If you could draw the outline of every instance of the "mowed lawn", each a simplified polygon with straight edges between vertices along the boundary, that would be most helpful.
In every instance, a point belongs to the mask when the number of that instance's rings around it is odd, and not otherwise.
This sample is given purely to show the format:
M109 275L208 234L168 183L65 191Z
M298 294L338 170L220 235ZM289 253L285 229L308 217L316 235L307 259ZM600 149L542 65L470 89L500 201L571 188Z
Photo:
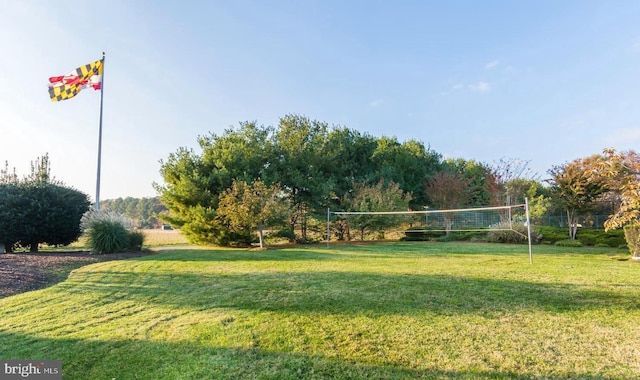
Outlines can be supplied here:
M527 246L461 243L400 242L371 244L294 247L267 250L177 249L138 259L98 263L75 270L66 281L46 289L0 299L0 359L61 359L65 379L304 379L323 378L354 379L449 378L453 379L512 378L632 379L640 375L640 264L628 260L628 252L619 249L534 246L534 264L529 264Z

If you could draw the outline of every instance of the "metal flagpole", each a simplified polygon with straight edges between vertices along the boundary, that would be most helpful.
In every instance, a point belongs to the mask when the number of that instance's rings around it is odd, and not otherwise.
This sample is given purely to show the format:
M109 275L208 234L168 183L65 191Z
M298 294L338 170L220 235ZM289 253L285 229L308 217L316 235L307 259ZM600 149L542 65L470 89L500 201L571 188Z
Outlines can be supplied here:
M526 196L525 199L525 203L526 221L527 225L528 241L529 254L530 264L534 263L533 262L532 252L531 231L531 224L529 210L528 198Z
M95 210L98 211L100 210L100 188L101 166L101 159L102 137L103 99L104 86L105 58L105 52L103 52L102 65L102 74L100 86L101 91L100 104L99 126L98 149L97 172L96 189L96 193Z

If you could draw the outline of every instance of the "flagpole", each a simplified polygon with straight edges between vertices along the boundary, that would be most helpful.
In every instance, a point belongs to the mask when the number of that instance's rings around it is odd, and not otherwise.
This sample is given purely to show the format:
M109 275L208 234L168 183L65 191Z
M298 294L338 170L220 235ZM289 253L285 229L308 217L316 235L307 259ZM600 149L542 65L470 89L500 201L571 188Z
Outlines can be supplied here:
M100 100L99 128L98 145L97 175L96 186L96 191L95 210L98 211L100 210L100 188L101 166L102 135L103 103L104 81L104 76L105 52L102 52L102 76L100 86L101 91Z

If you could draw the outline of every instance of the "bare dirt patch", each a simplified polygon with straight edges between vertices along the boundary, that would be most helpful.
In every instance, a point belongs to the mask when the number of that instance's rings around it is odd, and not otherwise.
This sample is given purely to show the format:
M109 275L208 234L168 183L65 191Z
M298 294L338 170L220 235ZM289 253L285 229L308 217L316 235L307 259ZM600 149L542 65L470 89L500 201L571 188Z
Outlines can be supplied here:
M87 251L70 251L64 252L12 253L0 254L0 298L29 291L43 288L64 280L72 270L85 265L98 262L131 258L149 255L154 252L133 252L99 255L91 254Z

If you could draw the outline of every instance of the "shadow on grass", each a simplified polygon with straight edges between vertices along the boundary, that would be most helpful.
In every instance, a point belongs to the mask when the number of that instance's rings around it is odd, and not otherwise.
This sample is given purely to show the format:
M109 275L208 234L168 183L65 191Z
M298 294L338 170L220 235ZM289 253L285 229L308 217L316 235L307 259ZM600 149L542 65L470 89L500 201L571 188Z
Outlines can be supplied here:
M343 258L344 256L320 248L316 249L288 249L270 248L265 250L240 248L236 249L172 249L159 255L147 258L148 260L165 261L206 262L262 261L296 261L317 260L337 258Z
M500 371L454 371L413 369L382 364L356 363L351 360L306 355L302 353L276 352L252 348L215 347L188 342L172 343L153 341L127 340L114 340L110 341L94 340L53 339L0 331L0 341L4 342L0 350L0 357L34 360L61 360L64 379L256 379L404 379L534 379L552 377L556 379L568 378L590 380L607 378L585 374L538 374L530 376Z
M208 273L202 270L196 273L149 271L118 271L94 269L95 270L77 272L67 281L59 285L56 291L72 294L94 294L101 303L123 299L165 306L201 310L214 308L305 313L361 314L380 315L384 314L413 315L427 312L438 315L473 314L482 315L526 310L562 312L603 309L619 307L634 311L640 310L640 303L635 292L596 290L584 286L569 284L553 284L511 280L479 278L447 275L398 274L328 271L224 273Z
M528 262L529 253L527 245L461 242L353 242L339 244L331 243L328 248L325 244L317 244L301 246L294 246L272 247L264 250L256 249L224 249L216 248L188 249L171 249L158 256L153 256L150 260L175 261L289 261L303 261L307 260L340 259L371 257L391 258L404 257L450 257L458 255L467 256L475 256L490 255L494 257L516 257ZM627 253L627 251L613 248L605 248L583 247L577 248L536 245L533 249L534 262L539 254L563 255L567 254L574 255L601 257L605 255Z

